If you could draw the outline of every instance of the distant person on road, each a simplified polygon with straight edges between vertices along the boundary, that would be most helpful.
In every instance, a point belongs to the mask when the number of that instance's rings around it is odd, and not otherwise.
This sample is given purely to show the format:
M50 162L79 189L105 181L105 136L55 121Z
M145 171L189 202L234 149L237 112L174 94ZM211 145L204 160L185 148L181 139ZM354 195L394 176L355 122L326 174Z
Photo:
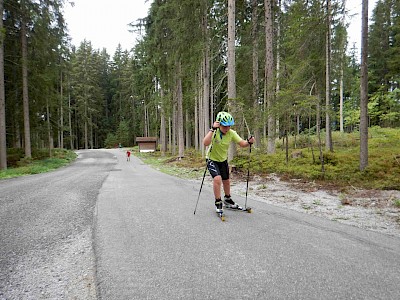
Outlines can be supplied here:
M227 207L236 208L239 206L232 200L230 193L229 164L228 166L228 151L231 141L235 142L241 147L247 147L254 143L255 139L251 136L244 141L236 132L230 128L234 125L234 119L228 112L219 112L216 119L211 128L204 138L202 143L206 146L210 146L207 157L207 167L213 179L213 190L215 198L215 205L217 214L223 212L222 208L223 204L221 198L221 186L223 187L224 193L224 203Z
M130 161L130 157L131 153L129 150L127 150L126 155L127 161Z

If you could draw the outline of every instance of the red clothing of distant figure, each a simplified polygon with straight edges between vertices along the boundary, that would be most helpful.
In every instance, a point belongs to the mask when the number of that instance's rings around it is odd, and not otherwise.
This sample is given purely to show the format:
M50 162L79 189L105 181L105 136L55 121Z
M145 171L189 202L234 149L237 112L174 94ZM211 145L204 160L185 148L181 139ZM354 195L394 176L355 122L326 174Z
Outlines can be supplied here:
M125 152L127 153L127 161L131 159L130 158L131 152L129 151Z

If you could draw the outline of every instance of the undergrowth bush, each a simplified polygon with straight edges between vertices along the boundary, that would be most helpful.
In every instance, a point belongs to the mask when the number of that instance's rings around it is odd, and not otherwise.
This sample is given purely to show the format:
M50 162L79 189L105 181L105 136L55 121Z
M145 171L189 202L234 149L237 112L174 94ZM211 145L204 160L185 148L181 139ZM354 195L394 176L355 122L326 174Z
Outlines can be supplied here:
M13 165L9 164L9 159L8 162L8 169L0 171L0 178L9 178L26 175L33 174L43 173L52 170L56 169L67 164L76 158L76 154L72 151L64 149L52 149L51 156L48 149L32 149L32 158L25 158L22 154L24 152L19 149L12 149L8 153L7 158L8 160L10 156L14 162ZM15 160L17 156L19 159Z
M323 184L342 186L352 185L356 187L400 190L400 129L374 127L369 129L369 154L368 167L362 173L359 169L360 152L359 147L359 132L347 133L333 132L334 152L326 151L323 147L324 168L323 172L316 136L311 136L312 146L303 142L309 137L303 136L303 140L297 139L299 145L302 140L304 148L289 148L288 162L286 162L286 152L281 140L277 140L278 147L275 154L267 154L263 148L252 149L250 167L250 173L254 175L263 175L275 173L286 178L296 178L308 180L316 180ZM248 166L249 154L249 148L238 148L237 154L231 163L237 171L246 174ZM289 145L293 145L293 137L289 137Z

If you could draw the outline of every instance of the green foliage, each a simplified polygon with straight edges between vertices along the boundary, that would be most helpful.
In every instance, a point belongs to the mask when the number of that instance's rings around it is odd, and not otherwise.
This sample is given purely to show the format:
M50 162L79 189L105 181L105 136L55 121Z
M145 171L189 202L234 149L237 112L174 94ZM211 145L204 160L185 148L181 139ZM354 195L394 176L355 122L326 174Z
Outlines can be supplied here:
M7 142L8 146L20 144L23 124L20 57L21 49L20 37L22 12L27 11L28 34L29 85L32 145L47 147L50 134L55 142L64 134L67 147L83 148L113 147L117 144L132 145L136 136L160 136L161 115L166 118L167 130L176 135L176 65L181 64L183 109L189 121L211 109L202 106L203 82L205 56L210 58L209 90L212 91L213 113L226 108L227 98L226 58L227 24L227 1L207 1L187 0L153 1L148 15L139 26L144 35L131 52L118 47L111 59L107 52L93 48L90 41L84 40L77 48L69 46L67 33L62 14L63 1L24 1L28 9L24 10L16 0L4 2L4 24L5 74ZM307 133L315 134L317 105L324 102L325 86L325 64L326 8L322 1L282 1L280 7L274 5L275 34L280 24L280 36L274 36L274 54L279 60L279 88L274 106L265 111L264 100L265 33L262 1L257 2L258 16L256 31L252 31L253 19L251 1L239 1L236 7L236 44L237 112L235 116L239 130L246 131L242 117L247 119L253 134L261 135L268 114L276 115L281 130L289 133L289 148L304 149L312 145L316 149L317 139ZM396 1L379 1L372 17L369 53L370 57L369 110L370 124L395 128L400 126L399 57L399 17L399 6ZM333 0L332 5L332 115L339 117L339 90L340 75L343 71L345 130L356 133L333 137L336 147L356 147L360 115L359 100L359 64L355 49L346 50L346 26L340 21L344 14L343 1ZM303 151L304 157L295 159L299 163L304 159L314 162L307 177L320 178L318 154ZM328 172L340 165L341 155L324 153ZM9 159L12 165L30 163L21 159L24 155L10 150ZM194 144L195 122L184 122L191 144ZM276 167L284 172L293 162L292 158L286 166L284 151ZM301 123L302 134L294 136L297 116ZM302 165L295 165L289 173L302 174ZM277 148L284 149L283 139L277 141ZM253 83L253 73L259 75L258 83ZM253 58L258 62L258 69L253 70ZM71 131L65 122L71 118ZM174 144L176 137L168 136ZM61 125L61 113L64 121Z
M108 148L112 148L119 144L118 139L113 133L109 133L108 132L107 137L105 141L105 147Z
M133 143L130 130L128 121L121 121L119 124L117 132L116 137L121 144L126 146L130 145L134 144Z
M126 147L126 146L133 145L134 141L133 142L133 137L130 126L129 125L129 121L121 121L119 124L116 134L110 133L108 133L106 138L105 141L105 147L108 148L112 148L120 144Z
M369 32L369 61L370 85L369 90L371 94L382 91L382 92L386 93L399 86L398 85L400 74L400 64L397 58L400 51L400 44L398 39L400 24L400 20L398 17L400 13L400 7L397 1L386 0L382 1L378 1L372 15L372 23Z
M10 178L22 176L47 172L51 171L66 165L72 161L76 158L76 154L72 151L63 149L52 149L51 157L49 157L49 149L34 149L31 159L22 158L17 162L15 167L10 167L6 170L0 170L0 179ZM19 151L15 150L13 155Z
M134 154L141 159L146 163L163 172L171 175L189 179L194 178L198 178L204 174L204 160L199 153L198 153L192 149L185 152L185 157L180 159L174 156L166 156L162 157L160 152L146 153L140 153L138 152Z
M359 144L356 133L333 133L333 141L336 146L335 152L324 152L325 168L325 175L321 171L321 167L318 157L319 153L314 148L315 163L313 159L313 152L309 147L295 149L291 148L290 153L301 152L301 155L291 156L287 165L285 151L278 151L274 154L267 154L261 149L253 149L249 160L249 148L240 148L232 163L239 174L246 175L249 167L251 175L265 176L271 173L275 173L285 179L295 178L318 182L322 185L334 185L338 187L346 187L351 186L372 189L400 189L400 130L376 127L372 127L369 133L369 164L366 170L362 172L359 169ZM180 161L166 157L157 159L161 164L165 164L167 169L173 164L175 175L179 175L175 168L179 167L187 169L184 173L197 172L202 175L201 169L205 167L204 161L198 153L187 152L185 158ZM139 157L148 156L148 154L143 154ZM311 140L316 140L314 135Z

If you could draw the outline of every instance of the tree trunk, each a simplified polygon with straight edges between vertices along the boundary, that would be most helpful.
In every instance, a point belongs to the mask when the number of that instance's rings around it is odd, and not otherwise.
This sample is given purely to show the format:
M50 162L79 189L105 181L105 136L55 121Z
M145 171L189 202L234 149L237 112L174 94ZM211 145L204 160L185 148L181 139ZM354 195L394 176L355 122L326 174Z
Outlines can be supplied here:
M25 158L32 158L31 151L31 147L30 126L29 105L28 82L28 54L27 45L26 24L23 16L22 15L21 28L21 36L22 58L22 83L23 101L24 123L24 136ZM24 0L21 5L24 10Z
M203 112L204 120L203 127L201 131L201 141L204 137L208 132L211 125L210 120L210 77L209 79L210 73L210 49L209 42L208 21L207 17L208 13L207 5L205 11L203 15L203 32L205 45L203 55L203 79L202 77L203 85Z
M327 18L326 23L327 21L326 42L326 107L326 146L325 144L326 150L333 151L332 136L331 130L330 111L331 85L330 71L331 67L331 0L327 0L326 7L327 14Z
M252 90L254 114L253 113L254 118L250 125L254 131L254 135L256 139L256 145L258 145L260 138L260 131L258 126L260 118L259 101L258 99L259 95L259 75L258 71L259 67L259 57L258 44L259 40L258 31L258 0L252 0L252 31L251 29L252 35Z
M59 148L63 149L64 147L64 128L63 103L63 73L61 70L60 77L60 130L59 128L60 134L60 141Z
M52 136L52 132L50 120L50 111L48 97L46 97L46 107L47 123L48 139L48 143L49 157L53 156L52 155L52 143L53 141Z
M216 115L215 116L214 100L214 78L213 73L214 75L213 61L214 60L210 59L210 115L211 123L213 123L215 119ZM210 52L210 57L212 57L212 52Z
M236 74L235 51L235 0L228 0L228 43L227 45L228 49L228 61L227 66L228 70L228 98L229 106L231 106L233 101L236 99Z
M339 107L340 123L340 132L343 133L344 131L344 119L343 115L344 97L344 86L343 82L344 72L344 67L343 63L341 63L340 76L340 103ZM344 59L344 55L342 55L342 59Z
M267 105L268 113L268 141L267 152L271 154L275 152L275 138L276 118L272 112L272 108L274 104L274 68L273 43L273 27L272 0L265 0L265 35L266 39L265 44L266 49L265 66L265 100L264 100Z
M203 99L202 103L203 109L202 113L203 115L203 125L201 129L201 136L200 140L202 140L207 133L211 125L210 122L210 86L209 75L210 71L209 58L209 53L208 49L206 49L204 54L203 69L203 76L202 80L203 82ZM207 45L206 48L208 48Z
M199 151L200 147L199 146L199 128L198 124L200 124L199 121L198 105L199 105L198 97L200 96L196 95L195 98L194 116L195 122L194 121L195 127L194 129L195 133L195 147L196 151Z
M160 134L160 148L162 156L165 156L165 154L167 150L166 131L166 127L165 112L163 106L161 109L161 115ZM160 90L160 94L163 104L165 100L164 97L164 91L162 87Z
M178 142L178 155L179 159L184 157L184 142L183 109L183 102L182 81L181 63L179 60L178 64L177 69L178 67L177 76L176 86L177 100L177 120Z
M172 122L171 117L169 117L168 120L169 129L168 130L169 140L168 138L169 142L169 150L172 154L173 152L173 139ZM174 115L175 111L173 108L173 113Z
M85 90L85 96L84 94L85 99L84 115L84 137L85 149L89 149L88 138L88 110L87 95Z
M92 114L90 111L89 115L89 119L90 123L89 121L90 131L90 149L93 149L94 147L94 138L93 125L93 121Z
M276 49L276 77L275 75L276 81L276 89L275 93L278 94L280 90L280 67L281 57L280 52L281 26L281 17L280 19L281 13L281 0L278 0L277 17L278 19L276 23L277 25ZM279 122L279 118L277 118L276 121L276 126L275 131L278 136L279 136L280 127Z
M143 106L144 114L144 136L147 137L149 136L148 127L148 120L147 109L146 100L144 100L143 102L144 108Z
M205 153L205 147L203 143L202 144L203 136L203 127L205 122L204 121L204 111L205 111L203 103L204 98L203 97L203 88L201 88L203 85L203 81L204 63L202 63L199 71L198 82L198 86L199 86L197 98L198 102L198 124L198 134L200 149L201 152L204 157Z
M175 156L176 154L176 145L177 127L177 123L176 119L177 114L176 103L176 93L173 94L175 94L174 99L173 110L171 124L171 138L172 136L171 151L172 155Z
M3 18L0 18L0 170L7 170L7 155L6 132L6 124L5 103L5 93L4 70L4 39L3 22ZM3 0L0 0L0 12L3 12Z
M317 114L316 115L316 128L318 140L319 156L321 165L321 169L322 177L324 177L325 173L324 160L322 147L321 134L321 115L320 102L320 98L318 94Z
M228 111L234 114L235 110L234 102L236 101L236 80L235 45L235 0L228 0L228 61L227 65L228 71ZM236 153L236 145L233 143L231 143L228 153L228 161L232 160Z
M345 54L346 40L342 35L341 51L340 72L340 95L339 114L340 132L343 133L344 131L344 119L343 115L344 97L344 82L343 84L344 79L344 75L345 59L346 55ZM344 13L346 10L346 0L343 0L343 16L341 21L343 28L346 26L345 22L345 18L346 14Z
M74 148L74 138L72 126L72 116L71 99L71 95L70 88L69 86L68 97L68 106L69 110L68 113L69 123L70 141L70 147L72 151Z
M190 118L188 110L186 108L185 113L185 125L186 123L185 130L185 141L186 139L185 145L186 149L192 148L191 147L191 133Z
M361 70L360 103L360 170L363 171L368 165L368 64L368 0L362 0L362 32L361 55Z
M161 155L164 156L165 156L167 148L166 145L166 126L165 113L163 109L161 112L161 116L160 133L160 147Z

